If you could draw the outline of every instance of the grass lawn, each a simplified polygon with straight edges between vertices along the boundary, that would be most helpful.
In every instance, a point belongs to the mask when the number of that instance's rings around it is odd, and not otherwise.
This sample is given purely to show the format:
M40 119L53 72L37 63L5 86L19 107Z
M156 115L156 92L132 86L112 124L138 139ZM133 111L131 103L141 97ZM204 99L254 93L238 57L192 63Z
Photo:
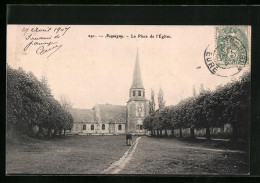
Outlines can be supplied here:
M69 136L65 138L59 138L48 140L43 140L26 137L19 138L17 141L7 142L6 151L6 173L9 174L98 174L120 158L129 147L125 145L125 136ZM133 141L136 139L133 136Z
M139 140L136 151L130 161L120 173L121 174L198 174L202 175L207 174L219 174L223 175L234 174L249 174L249 157L248 153L218 151L219 149L240 150L244 150L246 144L237 144L230 142L209 142L201 140L182 140L175 138L165 138L143 137Z
M125 136L68 136L70 137L45 140L35 139L27 137L20 138L16 141L8 142L6 153L6 172L9 174L99 174L113 163L122 157L129 147L125 145ZM244 153L246 145L240 142L236 143L223 141L214 141L196 140L172 138L159 138L142 136L138 143L137 147L130 160L118 174L200 174L198 175L208 174L212 175L217 174L225 175L230 174L248 174L249 170L249 159L248 152ZM134 135L133 141L137 138Z

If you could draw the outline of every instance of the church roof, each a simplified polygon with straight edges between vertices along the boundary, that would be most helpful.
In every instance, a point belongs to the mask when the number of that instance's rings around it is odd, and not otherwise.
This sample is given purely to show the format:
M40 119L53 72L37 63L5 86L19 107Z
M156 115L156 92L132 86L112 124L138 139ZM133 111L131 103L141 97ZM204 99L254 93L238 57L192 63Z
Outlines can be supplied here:
M126 106L117 105L105 104L99 104L95 106L96 113L97 119L99 122L106 123L125 123L126 121Z
M144 88L143 85L141 76L141 72L139 60L138 50L137 49L137 53L135 66L133 76L133 80L131 88Z
M98 104L92 109L83 109L75 108L69 109L69 111L71 114L74 120L74 122L78 122L91 123L95 122L102 123L125 123L126 121L126 106L117 105L105 104Z
M95 122L96 120L95 115L95 111L90 109L86 109L72 108L73 109L69 109L69 111L71 114L74 120L74 122Z

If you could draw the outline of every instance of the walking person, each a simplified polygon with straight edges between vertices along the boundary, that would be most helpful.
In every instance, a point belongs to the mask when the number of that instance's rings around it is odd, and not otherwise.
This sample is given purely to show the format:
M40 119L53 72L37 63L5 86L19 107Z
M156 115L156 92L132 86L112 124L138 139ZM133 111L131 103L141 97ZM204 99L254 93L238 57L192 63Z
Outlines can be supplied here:
M126 144L127 146L131 146L132 144L132 134L128 134L127 132L126 137Z

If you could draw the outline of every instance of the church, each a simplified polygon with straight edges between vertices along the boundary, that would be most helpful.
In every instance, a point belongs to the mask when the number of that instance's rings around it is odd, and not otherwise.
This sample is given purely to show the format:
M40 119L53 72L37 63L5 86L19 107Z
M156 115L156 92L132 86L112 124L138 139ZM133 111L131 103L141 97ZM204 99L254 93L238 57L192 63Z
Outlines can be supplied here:
M126 106L120 105L103 104L99 104L95 105L92 109L78 109L74 108L70 109L70 113L71 113L74 120L74 124L71 132L72 134L87 135L114 135L121 134L130 133L134 135L142 135L146 134L146 130L143 127L143 123L144 119L149 113L149 101L145 97L145 90L142 81L140 65L139 61L138 50L137 53L134 71L132 84L129 90L129 99Z

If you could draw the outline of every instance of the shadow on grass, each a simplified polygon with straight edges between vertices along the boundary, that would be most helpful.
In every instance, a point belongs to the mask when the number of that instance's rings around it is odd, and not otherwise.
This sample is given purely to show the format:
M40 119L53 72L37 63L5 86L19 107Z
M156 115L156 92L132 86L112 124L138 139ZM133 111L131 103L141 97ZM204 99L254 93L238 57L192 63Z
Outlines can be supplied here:
M187 144L192 144L197 146L201 146L209 148L224 149L235 150L239 150L247 152L249 152L249 141L245 140L233 140L231 139L223 141L224 140L218 139L202 139L187 137L177 137L167 136L169 137L161 136L147 136L150 138L162 139L176 141L174 142L178 141Z

